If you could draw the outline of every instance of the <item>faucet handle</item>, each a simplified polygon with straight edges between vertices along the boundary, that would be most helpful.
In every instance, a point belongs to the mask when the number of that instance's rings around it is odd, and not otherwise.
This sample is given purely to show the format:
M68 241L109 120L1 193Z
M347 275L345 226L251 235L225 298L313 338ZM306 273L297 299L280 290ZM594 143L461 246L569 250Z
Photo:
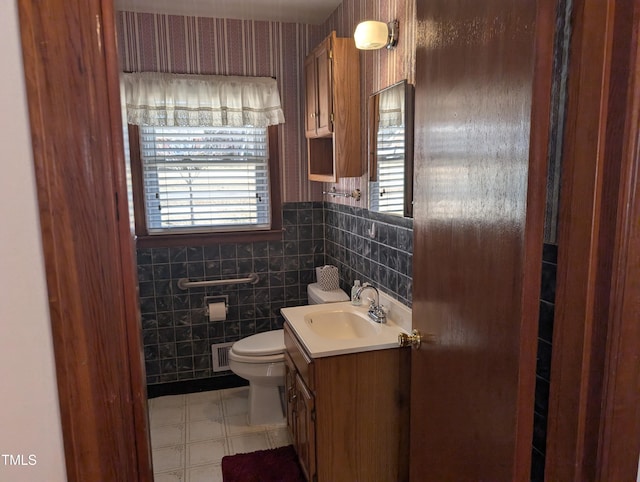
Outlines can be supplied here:
M372 319L378 323L386 323L387 312L384 310L382 306L374 306L373 303L371 307L369 310L369 315Z

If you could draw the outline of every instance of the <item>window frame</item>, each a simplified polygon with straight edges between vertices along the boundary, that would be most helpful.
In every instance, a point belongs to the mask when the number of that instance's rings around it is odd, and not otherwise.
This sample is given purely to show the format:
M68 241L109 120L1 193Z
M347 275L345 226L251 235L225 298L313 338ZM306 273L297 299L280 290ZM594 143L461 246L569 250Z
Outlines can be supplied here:
M178 233L149 234L145 216L143 170L140 146L140 134L138 125L128 124L130 158L131 168L135 230L136 241L138 247L163 247L204 245L219 242L238 242L280 240L282 235L282 206L279 158L278 125L268 126L267 131L269 162L268 160L269 171L270 203L271 225L270 229L264 229L218 232Z

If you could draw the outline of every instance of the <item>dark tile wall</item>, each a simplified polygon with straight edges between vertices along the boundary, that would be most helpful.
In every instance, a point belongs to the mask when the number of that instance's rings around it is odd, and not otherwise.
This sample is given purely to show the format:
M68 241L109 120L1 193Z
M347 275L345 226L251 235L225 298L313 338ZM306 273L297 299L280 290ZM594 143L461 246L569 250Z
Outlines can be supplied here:
M327 202L325 206L326 234L325 241L326 263L338 266L341 278L341 287L349 294L354 280L359 279L363 282L369 282L408 306L412 304L413 219L381 214L360 208ZM375 234L372 238L367 232L375 225Z
M234 341L251 334L281 328L283 320L280 313L281 307L307 304L306 285L314 281L314 267L324 264L324 224L322 203L286 203L283 208L283 236L279 241L220 244L192 247L137 249L139 287L147 381L149 385L225 375L229 372L212 373L211 344ZM187 277L193 280L209 280L243 277L254 271L260 276L256 285L232 285L184 290L177 288L178 279ZM210 322L205 314L204 296L227 295L229 299L229 310L226 321Z
M367 210L330 203L286 203L283 207L283 235L280 241L216 244L193 247L159 248L142 248L137 250L140 300L147 379L149 385L200 379L225 375L230 372L212 373L211 344L230 342L252 334L279 328L284 323L279 308L307 304L307 284L315 281L315 267L331 263L339 267L342 288L349 293L354 279L371 282L407 305L411 306L412 272L412 220L374 213ZM231 285L183 290L176 286L180 277L194 280L244 277L255 271L260 279L256 285ZM205 312L205 296L226 295L229 300L229 312L225 321L209 322ZM371 239L366 232L375 223L376 235Z
M544 476L548 407L549 397L552 344L557 262L557 245L544 244L540 304L535 396L532 464L531 480L535 482L543 482Z

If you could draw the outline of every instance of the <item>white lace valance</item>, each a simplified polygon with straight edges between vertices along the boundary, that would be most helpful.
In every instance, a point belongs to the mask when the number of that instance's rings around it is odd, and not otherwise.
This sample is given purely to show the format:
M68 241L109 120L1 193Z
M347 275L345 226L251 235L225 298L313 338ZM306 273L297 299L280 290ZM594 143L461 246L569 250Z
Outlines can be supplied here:
M379 127L398 127L403 126L404 122L405 102L405 93L403 85L398 85L392 88L389 88L381 92L379 96Z
M126 105L128 123L137 125L158 126L225 126L240 127L245 126L264 127L284 122L284 116L280 102L280 97L275 79L267 77L250 77L149 73L126 73L121 76L121 94Z

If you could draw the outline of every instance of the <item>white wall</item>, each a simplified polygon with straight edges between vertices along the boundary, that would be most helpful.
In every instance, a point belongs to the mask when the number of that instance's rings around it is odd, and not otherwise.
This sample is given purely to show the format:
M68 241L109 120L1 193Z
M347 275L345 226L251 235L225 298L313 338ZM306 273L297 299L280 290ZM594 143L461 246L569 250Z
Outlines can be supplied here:
M0 28L3 40L0 44L0 64L3 70L0 80L0 159L2 170L0 177L0 351L0 470L0 480L16 482L47 481L51 482L66 481L66 476L57 393L49 313L36 199L36 191L25 92L16 4L15 0L3 0L0 9Z

